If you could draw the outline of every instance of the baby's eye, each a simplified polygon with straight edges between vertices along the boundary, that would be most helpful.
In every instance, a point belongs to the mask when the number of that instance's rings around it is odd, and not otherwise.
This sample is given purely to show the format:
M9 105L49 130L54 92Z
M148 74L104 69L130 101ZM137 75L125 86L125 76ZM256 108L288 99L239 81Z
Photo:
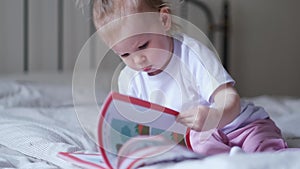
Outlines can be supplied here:
M148 47L149 42L146 42L146 43L138 47L140 50L145 49Z
M121 55L120 56L124 58L130 55L128 54L130 53L126 53Z

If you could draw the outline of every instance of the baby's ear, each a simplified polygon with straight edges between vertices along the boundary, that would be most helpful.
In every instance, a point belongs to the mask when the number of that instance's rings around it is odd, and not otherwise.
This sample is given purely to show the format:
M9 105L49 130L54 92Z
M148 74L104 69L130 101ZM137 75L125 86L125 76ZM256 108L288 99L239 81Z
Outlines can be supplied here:
M162 7L160 10L160 19L164 28L165 28L165 31L169 31L171 28L172 23L171 19L170 10L168 7Z

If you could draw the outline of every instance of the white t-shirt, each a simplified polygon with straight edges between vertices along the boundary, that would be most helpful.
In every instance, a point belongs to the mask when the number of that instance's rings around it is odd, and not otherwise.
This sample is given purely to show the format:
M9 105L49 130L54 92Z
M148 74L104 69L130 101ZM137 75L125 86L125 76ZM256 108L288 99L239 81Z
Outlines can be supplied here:
M211 106L212 104L211 96L216 89L223 84L229 83L234 85L234 81L224 68L214 53L201 43L185 35L179 35L174 37L174 49L172 58L164 71L154 76L150 76L145 72L141 72L135 71L126 66L120 73L118 84L120 93L126 94L168 107L179 112L188 108L194 105L202 105ZM244 124L259 119L269 117L264 111L257 112L257 107L251 107L252 104L242 103L242 111L237 119L223 128L223 131L227 133ZM247 111L247 107L251 108Z

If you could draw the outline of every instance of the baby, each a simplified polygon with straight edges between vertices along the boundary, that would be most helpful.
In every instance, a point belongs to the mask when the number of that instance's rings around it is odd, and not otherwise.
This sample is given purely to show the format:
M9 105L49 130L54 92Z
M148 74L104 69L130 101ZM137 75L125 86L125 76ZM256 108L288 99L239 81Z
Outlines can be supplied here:
M176 25L172 20L170 5L162 0L96 0L92 1L93 9L93 20L99 34L103 40L122 60L127 65L120 73L118 84L119 92L163 105L180 112L176 120L191 129L190 138L193 151L208 155L229 152L232 147L239 147L246 152L275 151L286 148L286 143L283 139L280 131L262 108L246 102L240 102L240 98L234 87L235 82L223 67L217 58L215 53L208 48L202 43L176 29Z

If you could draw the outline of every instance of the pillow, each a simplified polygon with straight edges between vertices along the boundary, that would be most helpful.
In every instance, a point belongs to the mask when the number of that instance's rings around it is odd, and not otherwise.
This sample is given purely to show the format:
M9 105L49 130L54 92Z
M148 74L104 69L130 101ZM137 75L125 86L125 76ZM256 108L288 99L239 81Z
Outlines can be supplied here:
M65 85L61 85L55 84L49 85L41 83L37 83L25 81L11 81L7 82L0 82L0 107L4 108L13 107L49 107L68 106L73 105L72 94L72 90L71 86Z

